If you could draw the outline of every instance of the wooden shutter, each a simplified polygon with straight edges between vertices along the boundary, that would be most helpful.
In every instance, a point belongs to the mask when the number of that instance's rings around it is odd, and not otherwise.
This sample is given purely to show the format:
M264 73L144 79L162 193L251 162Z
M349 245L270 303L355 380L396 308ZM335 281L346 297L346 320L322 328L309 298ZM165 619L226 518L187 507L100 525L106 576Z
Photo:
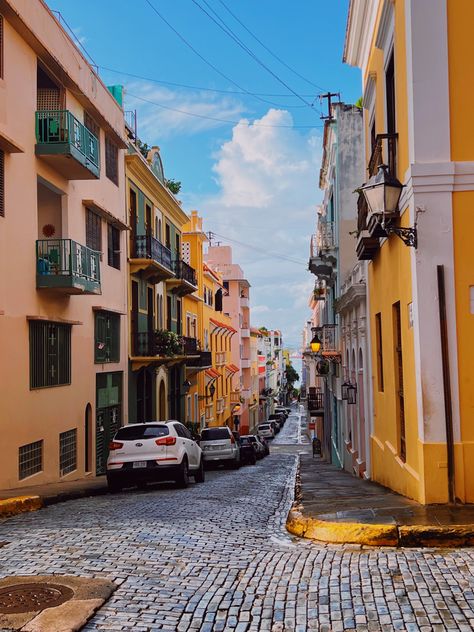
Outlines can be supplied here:
M102 229L101 219L99 215L89 209L86 209L86 246L96 251L101 252L102 248L101 235L101 227Z

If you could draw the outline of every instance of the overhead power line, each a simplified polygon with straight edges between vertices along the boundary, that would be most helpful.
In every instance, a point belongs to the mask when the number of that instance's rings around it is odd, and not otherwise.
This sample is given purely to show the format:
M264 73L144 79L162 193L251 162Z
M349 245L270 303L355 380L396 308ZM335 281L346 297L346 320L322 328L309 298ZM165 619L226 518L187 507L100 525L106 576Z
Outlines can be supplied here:
M254 97L260 101L277 107L281 107L279 104L261 97L247 90L240 85L223 72L201 54L178 30L162 15L150 0L144 0L159 18L172 30L181 41L201 59L204 63L210 67L217 73L228 81L247 94Z
M235 13L232 12L232 11L223 0L218 0L223 7L256 41L273 57L294 74L304 81L308 84L311 85L319 90L325 91L325 89L320 86L302 75L288 64L280 57L275 53L244 24Z
M242 90L228 90L185 84L147 77L101 65L99 68L104 71L135 78L145 81L182 88L226 94L249 95L249 93ZM251 92L249 96L280 97L292 97L295 95L278 93L265 93ZM314 96L311 94L303 94L302 96L310 98ZM287 106L281 105L278 107L296 107L294 106ZM304 106L296 106L300 108Z
M237 244L244 247L251 249L255 252L269 256L278 259L290 262L295 264L299 266L306 265L307 262L301 260L297 260L287 256L269 251L253 244L249 244L223 235L215 232L216 231L209 231L208 235L211 240L215 236Z
M225 33L241 48L263 68L282 85L306 105L311 109L313 109L313 104L308 101L294 90L270 68L254 53L242 41L224 21L218 15L218 20L210 13L196 0L190 0Z
M162 109L177 112L181 114L193 117L225 123L233 125L238 125L244 121L239 121L231 120L222 118L199 114L175 108L161 104L141 96L128 92L127 94L131 97L150 104ZM254 120L245 119L250 123L258 127L271 128L303 129L314 129L324 127L321 125L306 126L304 125L275 125L267 124Z

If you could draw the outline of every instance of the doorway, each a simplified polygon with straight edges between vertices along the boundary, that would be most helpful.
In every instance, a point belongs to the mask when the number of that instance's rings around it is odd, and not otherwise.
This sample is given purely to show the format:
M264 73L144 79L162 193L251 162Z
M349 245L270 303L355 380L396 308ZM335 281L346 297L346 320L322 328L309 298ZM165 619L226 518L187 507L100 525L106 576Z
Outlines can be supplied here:
M121 426L122 414L122 372L116 372L112 373L102 373L96 375L96 475L106 474L106 464L109 452L109 445L115 433Z

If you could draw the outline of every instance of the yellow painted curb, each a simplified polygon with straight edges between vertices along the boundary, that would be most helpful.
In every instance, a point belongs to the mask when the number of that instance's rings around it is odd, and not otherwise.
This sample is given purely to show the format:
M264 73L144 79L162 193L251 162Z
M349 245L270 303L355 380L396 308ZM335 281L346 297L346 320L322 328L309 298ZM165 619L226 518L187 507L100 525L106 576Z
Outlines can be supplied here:
M12 498L0 500L0 517L6 517L15 515L20 513L34 511L41 509L43 503L39 496L21 496Z
M307 518L300 512L292 510L289 513L286 525L288 531L297 536L315 540L333 543L362 544L376 546L398 546L398 530L396 525L388 525L382 524L378 525L358 523L346 523L325 521L313 518Z
M466 525L430 525L426 526L420 525L401 525L398 527L399 537L399 546L406 546L452 547L463 546L474 546L474 524L468 524Z

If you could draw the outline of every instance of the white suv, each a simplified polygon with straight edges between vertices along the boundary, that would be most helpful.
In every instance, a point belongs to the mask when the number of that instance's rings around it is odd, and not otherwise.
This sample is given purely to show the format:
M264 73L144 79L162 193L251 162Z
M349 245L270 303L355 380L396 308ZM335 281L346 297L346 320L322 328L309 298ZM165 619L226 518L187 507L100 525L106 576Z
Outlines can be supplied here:
M138 424L130 424L118 429L109 447L109 456L107 462L107 483L110 491L119 491L124 487L135 485L143 486L148 482L174 480L181 487L187 487L191 475L197 483L204 482L204 469L201 449L193 439L188 429L178 421L157 421Z

